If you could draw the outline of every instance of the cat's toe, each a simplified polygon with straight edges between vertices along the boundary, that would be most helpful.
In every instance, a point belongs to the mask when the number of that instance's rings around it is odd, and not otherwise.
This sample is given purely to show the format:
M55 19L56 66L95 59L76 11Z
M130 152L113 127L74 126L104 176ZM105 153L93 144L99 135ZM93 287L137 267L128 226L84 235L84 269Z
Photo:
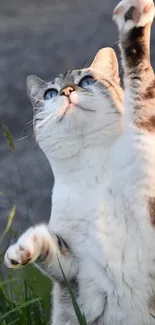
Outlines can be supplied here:
M24 265L29 263L31 260L31 254L30 250L29 250L25 248L20 245L16 244L15 244L11 246L10 246L6 252L4 258L4 264L9 268L15 269L19 268Z
M149 23L152 23L155 13L154 3L153 0L124 0L120 1L114 10L113 15L113 19L116 23L118 26L119 30L126 32L134 27L142 27Z
M119 30L121 30L124 24L124 18L125 10L124 1L120 1L116 7L115 8L113 12L113 19L116 23L117 25Z
M136 0L137 4L136 7L137 5L137 10L139 10L140 14L140 18L138 24L138 26L144 26L148 24L148 23L152 23L155 15L155 8L153 0Z
M113 12L113 16L116 16L123 15L125 10L123 1L120 1L115 8Z

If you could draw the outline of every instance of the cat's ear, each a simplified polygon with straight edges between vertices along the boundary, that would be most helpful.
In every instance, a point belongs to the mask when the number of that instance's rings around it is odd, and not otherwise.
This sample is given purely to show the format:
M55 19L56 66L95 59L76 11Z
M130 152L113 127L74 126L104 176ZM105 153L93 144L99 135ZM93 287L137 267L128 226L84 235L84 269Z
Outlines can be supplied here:
M33 75L31 75L27 77L26 82L26 86L28 94L28 95L33 106L35 106L35 103L37 99L38 93L39 93L41 89L45 88L47 85L47 83L39 78Z
M115 51L111 48L103 48L99 50L94 59L90 67L104 74L104 75L118 83L120 83L119 72L118 62Z

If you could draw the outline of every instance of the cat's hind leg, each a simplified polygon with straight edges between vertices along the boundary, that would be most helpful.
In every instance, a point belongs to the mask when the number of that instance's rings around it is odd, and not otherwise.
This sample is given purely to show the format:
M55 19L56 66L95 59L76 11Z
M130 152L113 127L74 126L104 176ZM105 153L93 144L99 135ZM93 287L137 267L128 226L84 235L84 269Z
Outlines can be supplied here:
M79 323L77 319L77 317L74 310L72 302L68 289L64 283L55 283L54 286L53 290L53 294L52 305L53 305L52 312L52 318L51 316L52 321L51 324L54 325L78 325ZM74 280L70 282L70 284L74 293L74 295L77 300L77 285L75 280Z

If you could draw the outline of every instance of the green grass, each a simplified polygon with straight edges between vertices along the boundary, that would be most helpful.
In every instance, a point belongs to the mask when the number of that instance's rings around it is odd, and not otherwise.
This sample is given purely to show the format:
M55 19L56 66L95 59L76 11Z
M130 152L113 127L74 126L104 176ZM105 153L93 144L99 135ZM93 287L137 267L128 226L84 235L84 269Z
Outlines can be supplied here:
M2 269L2 260L3 256L1 256L0 286L0 325L9 325L13 324L20 325L44 325L49 324L51 304L50 294L51 288L51 284L50 280L42 275L39 270L36 269L32 266L27 266L19 271L6 271L6 269Z
M32 265L28 265L17 271L10 270L4 267L3 268L3 263L4 253L0 253L0 325L9 325L13 324L20 325L49 325L50 323L51 305L52 307L50 294L52 286L51 281L47 277L43 276L41 272ZM79 308L75 297L71 287L67 280L63 271L60 264L60 267L64 278L64 282L65 282L70 294L72 302L78 321L80 325L87 325L85 317L81 312Z
M47 277L43 276L41 272L32 265L26 266L17 271L10 270L4 267L3 264L4 255L6 247L3 252L0 252L0 325L9 325L13 324L20 325L48 325L50 321L51 305L51 300L50 295L52 284L50 280ZM87 325L85 317L81 312L78 305L70 284L67 280L64 273L59 261L60 268L66 285L68 289L76 316L80 325ZM16 212L16 208L14 205L9 215L7 223L5 228L3 232L0 236L0 247L4 239L6 235L11 234L11 226Z

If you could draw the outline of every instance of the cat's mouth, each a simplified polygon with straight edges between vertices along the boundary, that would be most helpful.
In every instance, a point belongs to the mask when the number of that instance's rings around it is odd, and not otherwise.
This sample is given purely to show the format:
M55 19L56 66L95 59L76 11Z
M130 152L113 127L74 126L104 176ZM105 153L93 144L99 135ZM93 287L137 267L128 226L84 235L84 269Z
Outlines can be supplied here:
M73 103L69 98L68 100L68 104L67 102L66 108L62 115L60 117L58 122L61 122L64 118L67 113L71 110L80 109L87 112L93 113L97 112L95 110L87 108L85 108L82 106L76 103L77 104Z
M72 103L74 102L69 101L68 108L76 108L74 107L81 109L85 111L91 112L95 112L95 110L91 109L85 108L82 106L78 104Z

